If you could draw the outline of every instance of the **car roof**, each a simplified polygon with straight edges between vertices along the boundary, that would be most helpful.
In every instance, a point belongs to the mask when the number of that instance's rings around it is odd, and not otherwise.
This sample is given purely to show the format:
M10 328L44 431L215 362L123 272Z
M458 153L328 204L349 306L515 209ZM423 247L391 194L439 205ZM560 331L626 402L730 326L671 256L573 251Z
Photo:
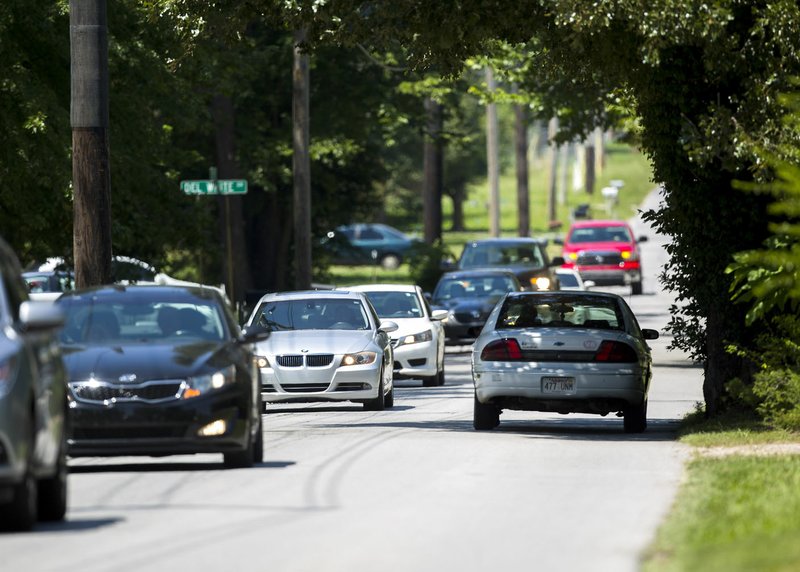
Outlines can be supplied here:
M577 297L583 297L596 298L598 297L624 301L623 297L617 294L608 292L598 291L570 290L566 291L526 291L512 292L508 293L508 297L530 297L556 298L561 297L574 299Z
M627 221L621 220L613 220L607 219L605 220L586 220L576 221L572 223L570 228L595 227L618 226L623 226L628 227L629 225Z
M509 244L532 244L547 245L548 240L543 238L527 237L495 237L491 238L479 239L469 241L465 244L465 248L467 245L488 244L506 245Z
M359 292L369 291L376 292L374 291L401 292L416 292L418 287L418 286L411 284L392 284L380 283L382 284L359 285L344 287L340 288L343 290L347 290Z
M517 281L516 275L512 271L498 268L475 268L477 269L472 269L447 272L442 275L441 279L454 279L472 277L496 276L498 275L510 277Z
M111 285L103 285L91 287L65 292L62 294L62 298L77 297L92 295L100 297L105 296L109 296L127 292L134 293L141 293L143 292L166 295L173 295L180 292L185 292L192 295L202 297L207 297L212 292L218 295L218 291L215 287L200 285L170 285L148 284L131 284L127 285L117 284Z
M322 298L362 299L364 294L355 291L343 290L303 290L299 291L290 291L269 293L263 296L258 303L268 300L299 300L313 298L321 299Z

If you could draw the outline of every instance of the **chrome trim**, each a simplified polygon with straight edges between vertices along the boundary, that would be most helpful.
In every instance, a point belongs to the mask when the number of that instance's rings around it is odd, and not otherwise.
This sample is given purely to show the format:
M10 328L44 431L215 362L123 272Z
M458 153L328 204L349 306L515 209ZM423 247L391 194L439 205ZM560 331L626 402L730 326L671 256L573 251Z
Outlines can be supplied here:
M68 384L74 400L84 403L109 405L115 403L133 402L142 403L162 403L179 400L186 386L186 381L182 379L152 380L136 384L128 384L114 383L94 379L79 381L73 381ZM167 396L153 399L141 398L136 391L157 386L171 386L175 386L175 392ZM80 395L83 388L109 391L109 395L115 392L120 395L102 399L89 399Z

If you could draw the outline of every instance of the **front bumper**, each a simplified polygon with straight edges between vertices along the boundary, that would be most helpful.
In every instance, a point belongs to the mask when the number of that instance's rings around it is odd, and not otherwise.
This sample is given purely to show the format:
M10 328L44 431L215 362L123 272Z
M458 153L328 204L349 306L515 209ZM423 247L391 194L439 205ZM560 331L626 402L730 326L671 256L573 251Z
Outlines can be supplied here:
M629 285L633 283L638 283L642 281L640 268L628 269L622 269L615 267L599 267L575 266L581 277L584 281L591 280L597 285Z
M343 366L333 365L329 367L317 368L300 367L292 368L270 367L261 369L262 389L263 402L305 402L328 401L351 401L362 402L377 398L379 390L381 369L378 360L373 364L362 366Z
M240 451L247 447L250 409L245 405L248 401L239 387L233 387L205 396L156 404L121 402L109 406L71 400L70 407L72 435L68 440L69 456L161 455L207 453L222 453ZM198 432L201 428L219 420L225 421L226 429L223 434L212 436L199 436Z
M394 374L395 378L415 378L432 376L437 374L438 370L437 364L438 354L438 348L434 339L430 341L408 344L394 347Z

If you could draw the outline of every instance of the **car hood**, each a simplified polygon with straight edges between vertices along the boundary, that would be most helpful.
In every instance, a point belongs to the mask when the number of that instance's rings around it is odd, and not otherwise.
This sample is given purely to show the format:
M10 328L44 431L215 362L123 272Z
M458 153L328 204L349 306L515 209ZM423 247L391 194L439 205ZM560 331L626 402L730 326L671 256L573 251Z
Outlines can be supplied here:
M624 250L636 250L636 244L625 242L609 241L607 242L600 242L584 243L568 244L564 246L564 250L569 252L578 251L615 251L620 252Z
M208 371L222 368L230 364L222 352L224 345L218 342L195 341L177 345L140 343L121 345L113 345L67 346L63 348L64 361L68 371L70 380L86 380L92 378L112 381L135 374L137 381L160 379L180 379Z
M292 331L273 331L268 339L256 345L258 353L270 355L279 355L303 353L317 354L322 353L342 354L362 351L372 344L374 335L372 330L359 330L355 331L343 330L296 330Z
M405 336L417 334L432 329L431 322L426 318L397 318L387 317L382 319L383 322L390 321L394 322L398 325L398 329L390 334L392 339L398 339Z

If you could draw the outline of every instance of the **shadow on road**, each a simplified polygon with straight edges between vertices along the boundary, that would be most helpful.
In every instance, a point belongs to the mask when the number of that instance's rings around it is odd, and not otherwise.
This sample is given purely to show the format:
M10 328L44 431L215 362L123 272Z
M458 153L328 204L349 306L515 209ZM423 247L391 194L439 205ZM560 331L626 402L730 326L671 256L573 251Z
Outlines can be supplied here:
M69 465L69 472L73 474L90 473L145 472L174 472L197 471L223 471L234 470L227 467L222 463L195 462L135 463L122 463L79 465ZM271 461L258 463L246 470L263 469L273 469L284 468L294 465L295 461Z

